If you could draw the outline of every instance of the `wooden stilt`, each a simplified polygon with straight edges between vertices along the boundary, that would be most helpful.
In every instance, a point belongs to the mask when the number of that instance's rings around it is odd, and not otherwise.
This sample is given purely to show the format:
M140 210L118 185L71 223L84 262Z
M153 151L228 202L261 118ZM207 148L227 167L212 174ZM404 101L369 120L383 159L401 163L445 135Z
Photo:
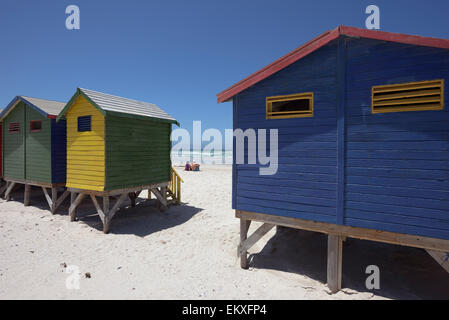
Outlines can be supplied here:
M61 196L57 200L55 204L55 212L57 209L68 196L70 194L72 194L67 190L65 190Z
M241 268L246 269L248 269L248 265L247 252L246 250L240 250L240 247L244 242L247 238L247 234L250 226L251 221L250 220L240 219L240 241L239 252L240 256Z
M250 236L242 242L240 243L239 248L239 254L243 253L241 252L246 252L258 241L267 233L273 228L274 228L274 225L266 223L261 226Z
M29 206L30 204L30 192L31 186L29 184L25 184L24 199L24 206Z
M104 196L103 199L103 211L104 215L103 224L103 232L106 234L108 234L110 230L110 223L111 221L109 207L110 203L109 202L109 196Z
M54 214L55 214L56 210L57 194L58 196L57 188L53 187L51 189L52 194L51 199L51 213Z
M76 193L74 192L70 192L70 209L74 203L76 199ZM73 208L73 212L72 213L73 217L73 221L72 219L72 216L70 216L70 221L72 221L72 222L75 221L76 215L76 208Z
M87 194L79 193L75 200L71 199L73 201L69 209L69 213L70 221L75 221L76 217L76 207L79 205L86 195Z
M329 234L328 237L328 251L327 274L327 284L331 292L332 293L336 293L341 289L342 275L342 237L337 235Z
M152 190L148 189L148 200L151 200L152 196L151 195L151 191Z
M160 191L158 188L152 188L151 190L158 200L159 202L159 208L161 212L165 211L167 208L166 192L166 188L164 187L162 187Z
M135 207L136 205L136 194L133 192L132 192L127 195L129 196L131 203L131 207Z
M11 199L11 193L16 184L15 182L8 182L7 191L6 189L5 197L6 201L10 201Z

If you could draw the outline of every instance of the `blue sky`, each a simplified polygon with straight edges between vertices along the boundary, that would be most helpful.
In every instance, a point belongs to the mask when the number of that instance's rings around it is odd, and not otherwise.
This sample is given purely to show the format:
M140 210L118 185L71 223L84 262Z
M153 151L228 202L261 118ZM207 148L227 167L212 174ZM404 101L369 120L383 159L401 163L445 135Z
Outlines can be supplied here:
M216 94L238 81L326 30L342 25L365 28L365 7L371 4L379 5L381 12L381 30L445 38L449 38L449 0L407 1L316 0L312 1L287 0L251 1L238 0L209 1L146 1L142 0L112 1L95 0L69 1L2 0L0 4L0 38L1 42L0 77L0 108L4 108L15 95L25 95L67 102L77 87L82 87L157 104L180 121L182 126L190 130L193 120L202 120L203 128L217 128L221 130L232 127L232 103L216 104ZM81 13L81 30L70 31L65 28L65 8L71 4L79 5Z

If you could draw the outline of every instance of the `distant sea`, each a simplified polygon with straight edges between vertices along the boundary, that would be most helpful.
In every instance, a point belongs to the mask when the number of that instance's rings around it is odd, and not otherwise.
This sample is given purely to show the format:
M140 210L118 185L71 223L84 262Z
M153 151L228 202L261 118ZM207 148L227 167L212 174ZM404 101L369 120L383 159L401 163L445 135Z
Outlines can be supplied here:
M171 153L172 165L185 165L186 161L192 162L194 161L198 163L205 164L215 164L219 165L224 164L232 164L233 154L232 149L231 151L227 150L215 151L211 152L197 151L179 151Z

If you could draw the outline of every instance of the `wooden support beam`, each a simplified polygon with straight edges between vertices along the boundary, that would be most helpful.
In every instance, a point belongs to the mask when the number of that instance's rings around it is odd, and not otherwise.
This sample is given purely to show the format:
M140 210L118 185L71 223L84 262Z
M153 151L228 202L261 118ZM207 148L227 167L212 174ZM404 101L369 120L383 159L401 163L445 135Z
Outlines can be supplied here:
M79 205L86 195L87 194L82 193L79 193L75 200L72 202L70 207L69 210L70 221L75 221L76 215L76 209L78 205Z
M102 220L103 222L103 231L105 234L109 233L110 227L110 223L111 221L109 217L109 213L110 209L109 210L110 204L110 200L109 196L104 196L103 199L103 210L104 216Z
M267 233L273 228L274 228L274 225L265 223L256 230L252 235L242 242L240 243L239 248L238 254L241 255L242 253L246 252L258 241Z
M131 205L131 207L135 207L136 205L136 198L137 198L135 193L133 192L129 193L128 195L130 199Z
M70 193L70 208L73 205L76 199L76 192L69 191ZM76 208L74 208L72 213L73 217L76 217ZM73 221L75 220L70 220Z
M251 223L251 220L240 219L240 244L238 250L239 255L240 253L240 260L241 268L244 269L248 269L249 265L248 264L247 251L244 251L240 250L240 245L244 243L247 238L247 234Z
M126 198L127 196L127 194L125 193L121 195L112 208L109 213L110 220L111 219L112 219L116 212L118 211L119 207Z
M117 211L121 205L128 195L128 193L123 193L116 202L113 207L109 211L109 200L110 199L106 200L105 199L109 197L104 197L104 205L103 211L105 216L104 218L103 225L103 231L106 235L108 232L109 234L111 221Z
M57 209L68 196L70 194L72 194L67 190L65 190L62 195L58 198L55 204L55 210L57 210Z
M44 193L45 197L46 200L50 208L52 209L53 205L52 204L52 198L50 198L50 197L46 188L46 187L43 186L41 187Z
M151 190L158 200L159 200L160 204L160 209L161 211L165 211L167 208L167 203L165 195L163 197L163 193L156 188L152 188Z
M346 226L300 219L296 218L283 217L276 215L258 213L246 211L236 210L236 217L245 219L299 229L337 235L352 238L389 243L399 245L408 246L439 251L449 252L449 240L426 237L392 232L363 228Z
M10 195L13 189L16 185L16 182L8 182L7 184L7 188L5 193L5 197L6 201L10 201L11 197L11 195Z
M92 201L93 202L98 214L99 214L101 220L104 225L105 218L105 215L97 200L95 195L91 194L90 193L90 197ZM107 198L109 198L108 196Z
M30 204L30 192L31 186L29 184L25 184L24 197L24 206L29 206Z
M341 290L342 274L342 237L338 235L328 234L328 243L327 278L327 284L332 294Z
M0 196L6 191L7 185L6 183L4 184L0 187Z
M449 252L445 252L429 250L426 250L430 256L436 260L438 264L440 264L448 273L449 271Z
M51 190L52 195L51 196L51 213L54 214L55 214L56 210L56 206L57 198L58 194L57 189L56 187L52 187Z

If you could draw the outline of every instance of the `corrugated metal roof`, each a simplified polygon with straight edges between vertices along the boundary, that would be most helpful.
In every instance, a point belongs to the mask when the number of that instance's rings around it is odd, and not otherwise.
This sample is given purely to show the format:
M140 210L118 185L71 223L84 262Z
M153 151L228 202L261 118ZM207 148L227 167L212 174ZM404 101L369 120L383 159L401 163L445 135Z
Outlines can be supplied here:
M21 98L29 102L43 111L49 115L57 116L63 109L66 103L49 100L42 99L23 96L21 96Z
M97 105L97 106L106 111L137 115L144 116L172 121L177 122L176 120L161 109L161 108L154 104L125 98L111 95L86 89L80 88L81 91Z

